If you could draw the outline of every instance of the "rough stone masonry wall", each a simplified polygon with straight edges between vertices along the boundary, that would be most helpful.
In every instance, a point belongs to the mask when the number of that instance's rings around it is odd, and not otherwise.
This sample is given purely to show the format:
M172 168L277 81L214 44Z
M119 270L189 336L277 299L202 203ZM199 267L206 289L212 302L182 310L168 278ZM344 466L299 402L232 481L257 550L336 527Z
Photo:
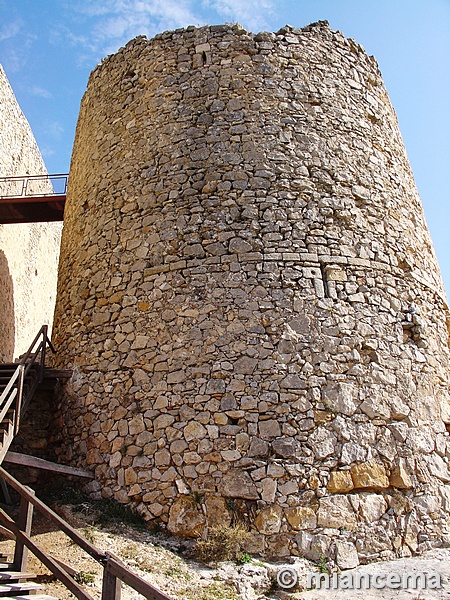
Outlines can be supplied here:
M40 328L45 323L51 325L56 297L56 285L61 225L56 223L37 223L33 224L0 225L0 361L10 361L26 351ZM0 65L0 177L45 174L46 168L28 123L17 102L3 70ZM0 195L9 191L4 184L0 184Z
M159 520L175 533L196 536L218 520L246 519L254 534L249 549L267 555L329 556L342 567L378 556L408 555L445 539L450 501L449 484L448 313L442 281L395 116L375 61L357 43L323 24L254 35L238 27L216 26L163 33L150 40L138 37L94 70L81 106L72 163L61 255L55 341L60 351L59 366L75 369L62 401L59 421L60 459L95 470L97 493L132 505L148 519Z

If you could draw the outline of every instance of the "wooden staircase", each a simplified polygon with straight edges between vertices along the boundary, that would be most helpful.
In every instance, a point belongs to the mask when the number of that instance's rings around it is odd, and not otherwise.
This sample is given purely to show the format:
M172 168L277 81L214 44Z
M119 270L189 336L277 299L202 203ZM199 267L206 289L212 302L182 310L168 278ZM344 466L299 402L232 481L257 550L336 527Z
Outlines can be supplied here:
M56 598L42 593L43 586L30 580L35 579L35 574L24 571L15 571L13 563L8 563L6 555L0 555L0 584L0 598L12 600L20 600L25 597L33 596L33 600L59 600Z
M51 464L51 470L77 476L86 477L86 471L72 467L59 465L34 457L7 452L19 429L21 421L38 387L56 378L64 378L70 376L68 371L45 368L45 360L47 348L55 352L47 333L48 329L44 324L25 355L18 362L0 365L0 482L6 498L8 485L22 497L19 512L16 522L0 507L0 533L11 539L15 539L15 550L12 562L7 562L7 557L0 554L0 599L25 600L31 596L35 600L59 600L51 596L41 593L43 587L32 580L37 577L32 573L27 572L28 551L32 552L78 600L95 600L69 573L70 567L40 549L31 537L33 510L37 510L60 529L76 544L103 566L102 600L120 600L122 581L149 600L171 600L171 598L131 571L120 559L109 553L102 552L82 536L43 502L35 496L34 491L22 484L3 468L2 461L48 469Z
M45 324L36 336L27 352L23 355L18 363L9 363L0 365L0 465L4 458L14 437L18 432L21 419L25 413L32 399L37 388L44 378L46 352L49 347L53 353L55 351L48 337L48 328Z

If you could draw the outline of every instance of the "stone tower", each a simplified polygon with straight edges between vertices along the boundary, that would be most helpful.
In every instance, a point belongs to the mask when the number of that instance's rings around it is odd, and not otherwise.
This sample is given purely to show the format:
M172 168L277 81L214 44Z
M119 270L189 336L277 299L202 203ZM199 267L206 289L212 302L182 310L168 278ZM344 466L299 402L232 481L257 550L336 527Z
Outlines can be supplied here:
M445 538L449 493L448 309L439 270L395 116L374 59L356 43L322 23L254 35L237 26L192 27L158 35L154 39L136 38L93 71L81 107L72 162L61 254L55 340L61 365L75 370L61 402L61 458L95 470L97 492L133 506L148 519L158 519L174 533L196 536L219 520L246 519L253 533L250 549L269 556L292 554L333 556L341 566L377 556L407 555Z
M52 323L56 294L56 284L60 237L62 228L60 223L33 223L29 224L0 225L0 361L10 361L26 351L42 325ZM19 106L3 70L0 65L0 177L47 174L45 165L29 125ZM8 184L0 183L0 194L12 191L6 188ZM41 190L46 192L51 191L49 188Z

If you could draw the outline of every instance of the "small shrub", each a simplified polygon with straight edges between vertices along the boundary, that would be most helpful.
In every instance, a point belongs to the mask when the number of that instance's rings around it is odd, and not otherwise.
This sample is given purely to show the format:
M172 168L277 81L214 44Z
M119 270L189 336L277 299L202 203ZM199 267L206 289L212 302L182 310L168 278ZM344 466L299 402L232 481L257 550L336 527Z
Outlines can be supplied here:
M96 527L91 526L83 528L82 533L85 539L91 543L91 544L95 544L96 538L96 532L95 528Z
M74 577L75 581L80 584L90 584L94 583L96 575L95 573L89 572L79 571Z
M236 555L236 562L239 564L247 564L251 562L251 557L248 553L244 552L238 552Z
M321 573L324 573L329 574L329 570L324 554L320 554L319 561L319 565L318 565L320 574Z
M242 546L249 536L249 532L241 525L230 526L222 524L210 527L206 540L197 540L194 550L195 557L202 562L207 563L211 563L228 560L232 560L236 561L239 554L242 554Z

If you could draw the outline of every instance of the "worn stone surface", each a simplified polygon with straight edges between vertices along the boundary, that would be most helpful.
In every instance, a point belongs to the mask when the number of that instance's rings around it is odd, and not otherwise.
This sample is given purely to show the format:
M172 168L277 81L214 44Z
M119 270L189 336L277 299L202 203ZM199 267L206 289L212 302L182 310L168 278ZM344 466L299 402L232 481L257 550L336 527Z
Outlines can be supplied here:
M56 297L56 286L60 238L62 226L58 223L34 223L26 224L0 225L0 361L11 361L26 352L42 325L48 324L51 328ZM47 174L45 165L29 125L18 104L4 72L0 65L0 177ZM29 182L30 192L47 192L51 190L46 182ZM21 189L10 183L0 182L0 195L8 193L20 193Z
M315 529L317 525L317 517L315 512L311 508L305 507L293 507L291 508L285 508L285 514L286 518L291 527L295 530L306 529Z
M171 508L168 525L168 528L171 533L188 537L199 537L202 533L206 523L206 519L199 506L190 497L182 496L175 501Z
M365 463L353 465L350 470L353 482L355 488L366 488L383 489L389 487L389 480L387 476L385 467L381 464L378 464L374 462Z
M385 550L400 556L424 535L433 544L445 539L447 495L449 358L446 297L394 112L376 64L357 43L322 23L256 36L236 26L192 28L134 40L95 69L82 102L73 155L63 236L56 321L57 364L75 370L62 395L55 430L60 460L92 468L105 496L130 504L148 519L168 524L182 496L193 495L208 514L207 496L218 496L249 521L261 554L314 552L317 547L332 561L336 541L354 544L361 556L380 556ZM300 508L308 510L312 540L304 539L293 525ZM412 527L408 514L424 509L419 498L432 497L436 508ZM405 468L412 485L394 487L397 465ZM257 515L276 514L276 532L259 521Z
M349 491L353 489L354 485L352 477L349 470L344 471L333 471L330 473L330 477L329 481L327 485L327 491L334 493L344 493Z

